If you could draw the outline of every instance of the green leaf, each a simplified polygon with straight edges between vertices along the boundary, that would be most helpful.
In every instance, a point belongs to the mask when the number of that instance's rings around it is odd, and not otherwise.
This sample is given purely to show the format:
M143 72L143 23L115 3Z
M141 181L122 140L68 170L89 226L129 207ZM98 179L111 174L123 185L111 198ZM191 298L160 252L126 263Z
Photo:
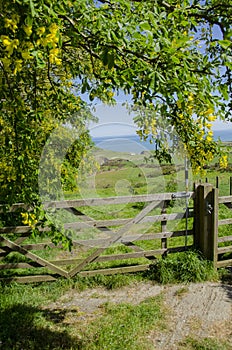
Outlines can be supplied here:
M140 25L141 30L146 30L150 31L151 29L150 24L147 22L144 22L140 23L139 27Z
M179 64L180 62L179 58L175 56L172 56L171 58L174 63Z
M226 49L230 47L232 43L231 42L230 40L219 40L218 42L222 48Z
M32 26L33 24L33 18L32 17L28 15L26 19L25 20L25 24L28 26Z
M33 0L30 0L30 7L32 16L33 18L36 14L34 6Z

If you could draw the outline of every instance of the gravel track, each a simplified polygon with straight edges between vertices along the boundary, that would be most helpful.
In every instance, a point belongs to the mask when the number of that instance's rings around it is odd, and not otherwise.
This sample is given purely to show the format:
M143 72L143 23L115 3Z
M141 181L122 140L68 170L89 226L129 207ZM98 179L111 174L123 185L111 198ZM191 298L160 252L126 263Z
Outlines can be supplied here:
M219 339L227 340L231 345L232 350L232 285L211 282L182 285L181 284L164 286L153 284L149 282L143 282L112 290L107 290L103 288L98 288L90 289L80 292L73 290L69 291L56 302L49 306L50 309L56 308L68 310L78 310L75 320L86 322L91 318L96 317L101 311L101 306L107 302L114 303L126 303L137 304L147 298L153 297L163 292L165 308L167 312L166 327L165 331L151 331L148 336L154 347L152 348L158 350L169 349L173 350L180 349L180 343L188 336L195 338L213 337Z

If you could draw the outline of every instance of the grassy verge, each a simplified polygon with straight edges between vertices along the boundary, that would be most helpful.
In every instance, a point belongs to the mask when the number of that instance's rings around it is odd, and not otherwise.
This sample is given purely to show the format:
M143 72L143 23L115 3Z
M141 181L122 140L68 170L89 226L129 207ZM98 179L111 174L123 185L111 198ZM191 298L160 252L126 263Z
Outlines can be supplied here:
M216 339L208 338L200 339L187 338L185 341L181 342L179 349L180 350L231 350L232 348L230 344L228 342L220 341Z
M103 350L101 349L109 350L134 350L151 349L152 344L147 339L147 333L154 328L163 328L164 324L162 322L164 318L163 314L162 299L160 296L155 298L150 298L137 305L124 304L116 305L105 305L103 316L99 319L92 322L84 329L84 336L82 336L81 345L81 349L86 350Z
M64 283L56 282L48 284L46 283L36 286L11 284L10 286L1 286L0 331L0 347L5 350L38 349L79 349L88 350L99 349L121 350L119 349L135 350L150 349L150 345L146 338L146 334L151 328L158 327L164 327L162 322L164 315L162 301L162 297L151 298L144 301L138 305L122 304L117 305L105 304L101 310L101 314L94 317L94 319L86 320L78 310L73 310L58 308L52 309L47 307L51 301L56 301L58 297L71 287L68 282ZM73 281L71 286L75 288Z
M151 267L149 274L150 278L155 280L160 283L164 284L171 283L178 283L182 282L186 283L191 282L200 282L208 280L218 280L218 273L214 269L212 263L202 258L202 257L198 252L192 251L186 251L188 252L177 253L168 255L165 259L158 259Z

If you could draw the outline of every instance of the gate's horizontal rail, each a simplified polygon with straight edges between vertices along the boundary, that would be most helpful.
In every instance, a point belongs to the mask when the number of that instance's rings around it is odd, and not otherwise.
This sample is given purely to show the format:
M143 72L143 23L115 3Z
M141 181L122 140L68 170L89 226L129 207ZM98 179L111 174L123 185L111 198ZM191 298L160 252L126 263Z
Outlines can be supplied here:
M65 229L71 229L91 227L96 228L102 227L117 226L126 224L132 220L132 218L127 218L123 219L119 219L99 220L92 220L81 222L65 223L64 226ZM140 223L153 223L163 221L181 220L185 218L185 213L174 213L172 214L164 214L151 216L147 216L142 219ZM11 233L18 234L22 233L29 234L32 230L30 226L12 226L10 227L6 227L0 228L0 234L4 234ZM48 227L42 228L43 227L38 227L39 232L47 232L50 230ZM193 217L193 212L190 211L188 214L188 218Z
M220 204L231 203L232 201L232 196L221 196L219 197L218 198L218 203Z
M45 209L48 208L66 208L88 206L99 206L120 204L133 203L159 201L173 200L175 194L177 199L179 194L183 192L175 192L177 193L169 192L171 193L149 194L140 195L124 196L116 196L101 198L90 198L70 200L54 201L44 202L43 204ZM7 209L7 212L13 212L19 209L23 209L30 210L29 206L22 203L15 203L11 207ZM5 212L4 205L0 205L0 213ZM194 192L189 192L189 198L193 198Z
M232 241L232 234L231 236L227 236L219 237L218 239L218 243L229 242L227 241Z
M167 248L152 250L136 252L120 254L108 255L99 256L98 258L93 261L96 262L101 262L114 261L126 259L141 258L145 258L157 256L161 255L168 252L170 253L173 252L180 251L184 250L185 247L173 247L171 248ZM7 269L24 269L36 267L45 268L39 264L35 262L25 262L23 263L12 263L0 264L0 270ZM50 263L57 266L63 266L72 265L78 263L79 263L84 260L80 258L73 258L71 259L50 260L49 263Z
M232 224L232 218L227 218L229 219L224 219L218 220L218 224L219 226L224 225Z
M219 255L220 254L224 254L230 252L232 253L232 246L227 246L225 247L219 247L217 251Z
M216 267L219 268L225 267L232 266L232 259L227 259L229 260L225 260L219 261L216 263Z
M138 241L152 240L166 238L179 237L187 235L193 235L193 230L181 230L179 231L172 231L160 232L152 234L147 234L127 235L123 236L119 242L117 243L121 243L124 244L129 242ZM73 245L74 247L82 245L92 247L100 246L104 246L104 243L108 241L108 239L102 238L100 239L77 240L73 240ZM22 244L22 248L23 247L28 250L41 250L48 247L51 248L62 248L62 245L60 244L56 246L54 243L46 242L42 243L28 244Z

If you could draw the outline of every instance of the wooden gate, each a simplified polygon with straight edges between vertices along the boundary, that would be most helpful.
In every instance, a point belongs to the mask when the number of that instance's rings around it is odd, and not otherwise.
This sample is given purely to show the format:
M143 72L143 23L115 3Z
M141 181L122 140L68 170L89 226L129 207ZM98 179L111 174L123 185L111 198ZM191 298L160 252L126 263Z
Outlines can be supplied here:
M69 253L63 251L61 245L56 246L46 237L39 242L39 236L32 240L31 233L31 228L27 226L6 227L0 228L0 265L1 279L6 279L11 281L26 282L52 281L60 277L71 278L77 275L84 276L92 276L98 274L110 274L143 271L148 269L151 263L157 256L171 252L182 251L191 247L193 241L191 223L187 226L184 225L193 217L193 212L188 209L186 213L183 209L175 214L166 208L171 208L170 203L175 199L183 206L185 193L174 194L170 193L157 194L101 198L69 200L44 203L45 209L57 212L64 210L70 212L75 215L75 222L64 222L64 230L72 230L78 237L73 240L73 250ZM110 218L104 219L94 218L87 214L85 208L105 207L119 205L139 205L144 204L142 209L132 218ZM183 229L169 230L167 225L171 222L181 222ZM85 239L81 236L82 229L90 235L93 229L98 232L96 236ZM25 208L24 204L14 204L8 212L13 212ZM139 231L142 225L150 224L148 232ZM125 248L121 253L111 251L119 245ZM104 262L114 262L115 266L101 267ZM39 231L44 234L50 229L46 227L40 227ZM177 238L177 244L169 244L169 240ZM194 195L190 192L189 199ZM160 226L157 231L157 222ZM143 242L144 246L138 244Z

